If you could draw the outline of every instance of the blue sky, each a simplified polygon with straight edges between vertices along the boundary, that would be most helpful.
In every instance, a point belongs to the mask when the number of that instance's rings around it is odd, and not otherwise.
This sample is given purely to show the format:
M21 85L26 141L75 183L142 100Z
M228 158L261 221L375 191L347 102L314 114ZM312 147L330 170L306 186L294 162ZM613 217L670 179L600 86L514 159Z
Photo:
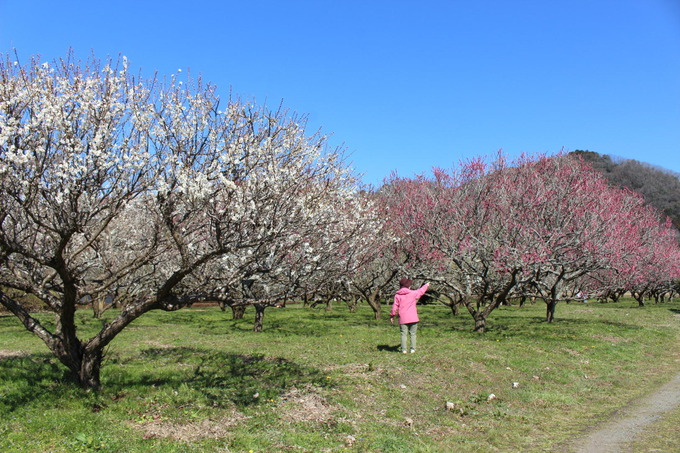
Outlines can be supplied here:
M404 177L428 171L435 166L448 168L471 157L493 155L501 148L510 158L522 153L553 153L581 149L643 161L680 173L680 0L416 0L308 0L136 1L0 0L0 54L17 51L22 62L39 53L46 60L64 56L70 47L84 60L93 52L100 59L125 55L133 67L146 75L172 73L181 68L216 84L225 99L231 90L240 97L276 108L281 103L294 112L308 115L309 133L321 127L323 132L332 134L331 145L344 146L355 170L364 175L364 182L377 185L394 170Z

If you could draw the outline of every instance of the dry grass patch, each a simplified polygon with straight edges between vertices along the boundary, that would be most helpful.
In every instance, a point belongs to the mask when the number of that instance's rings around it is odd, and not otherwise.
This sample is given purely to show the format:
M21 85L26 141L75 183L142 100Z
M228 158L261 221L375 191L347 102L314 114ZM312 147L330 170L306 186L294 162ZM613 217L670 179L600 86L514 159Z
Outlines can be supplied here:
M174 421L172 422L159 419L130 423L133 428L142 432L143 439L162 438L169 438L185 442L208 438L216 439L226 437L232 428L249 418L243 414L237 411L233 411L229 416L217 419L209 419L193 422L183 423Z
M335 409L326 398L319 394L319 389L310 386L301 390L294 387L280 397L280 401L276 407L277 414L283 421L291 423L300 422L315 422L327 424L333 420L333 416Z
M22 351L12 351L0 349L0 360L7 358L12 358L21 357L26 355L27 354Z

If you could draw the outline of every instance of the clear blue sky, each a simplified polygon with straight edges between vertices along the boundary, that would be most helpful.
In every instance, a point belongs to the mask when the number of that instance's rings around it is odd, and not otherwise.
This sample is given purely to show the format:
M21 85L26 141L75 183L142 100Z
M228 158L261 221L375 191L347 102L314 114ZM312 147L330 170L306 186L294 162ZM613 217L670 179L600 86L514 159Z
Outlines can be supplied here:
M356 171L365 175L365 182L377 185L394 170L403 176L429 171L433 166L450 167L470 157L492 155L501 147L511 158L521 153L553 153L581 149L643 161L680 173L680 0L418 0L340 0L136 1L0 0L0 53L17 51L24 62L37 53L47 60L65 55L70 46L83 60L93 52L98 59L126 55L132 66L147 75L172 73L181 68L217 84L224 98L232 91L240 97L273 107L279 104L309 117L309 133L319 128L333 135L331 144L345 146Z

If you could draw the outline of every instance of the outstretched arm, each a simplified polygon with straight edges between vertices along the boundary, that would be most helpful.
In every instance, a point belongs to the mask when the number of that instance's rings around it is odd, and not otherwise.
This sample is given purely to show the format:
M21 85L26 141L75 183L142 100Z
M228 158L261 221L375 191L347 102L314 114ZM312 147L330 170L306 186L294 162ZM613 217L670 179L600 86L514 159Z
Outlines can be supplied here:
M417 290L416 289L417 297L418 299L423 296L429 287L429 282L426 282L424 285Z

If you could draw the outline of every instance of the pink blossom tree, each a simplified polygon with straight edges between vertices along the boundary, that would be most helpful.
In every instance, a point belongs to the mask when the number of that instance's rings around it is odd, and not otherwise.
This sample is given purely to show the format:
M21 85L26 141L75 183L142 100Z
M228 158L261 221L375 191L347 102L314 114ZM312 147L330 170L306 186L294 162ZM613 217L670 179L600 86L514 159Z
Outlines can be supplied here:
M649 234L662 228L658 213L646 206L640 196L629 191L609 186L603 178L583 163L568 156L559 156L522 162L511 170L505 172L506 186L522 188L517 191L508 191L508 203L515 207L513 217L529 228L521 228L526 253L530 253L527 262L532 279L531 284L547 304L547 321L551 322L554 318L556 304L561 300L569 300L581 289L574 285L581 277L610 269L619 269L653 243L658 243L661 237Z
M677 283L680 279L680 249L678 245L677 232L669 221L663 222L655 221L659 215L656 211L646 206L639 208L637 213L640 217L635 243L628 242L627 253L621 255L621 259L610 268L589 276L587 283L594 293L617 300L617 295L629 292L638 302L640 306L644 306L646 298L662 299L673 294Z
M565 156L528 158L522 157L509 165L500 153L490 165L481 159L472 160L451 171L435 169L432 178L421 176L413 179L393 178L390 185L401 194L391 208L396 214L389 219L396 224L408 256L428 265L426 277L460 299L474 319L476 331L483 331L489 314L512 296L525 295L527 291L544 299L547 305L547 321L553 321L556 304L561 300L572 298L577 291L574 285L586 276L614 269L619 272L653 244L657 247L677 249L677 243L664 242L668 233L650 234L661 230L658 215L645 207L640 197L626 191L609 187L601 177L579 161ZM647 260L643 267L652 268Z
M494 195L499 190L503 190L494 176L506 166L502 157L489 165L478 159L465 163L458 169L449 172L436 168L431 179L421 176L412 180L394 177L390 183L401 193L396 204L390 207L396 214L390 218L409 239L403 244L408 247L407 255L429 265L426 278L448 288L448 292L456 295L474 319L476 331L484 331L489 314L506 300L522 277L522 263L510 254L502 255L499 251L517 249L518 236L515 231L506 227L508 218Z
M369 231L365 239L367 246L364 253L365 258L361 267L350 276L351 288L353 296L365 301L373 311L376 320L381 319L382 308L385 301L391 297L393 292L397 290L397 282L400 276L413 275L413 268L408 268L408 264L414 262L406 254L408 248L401 245L408 238L392 220L391 208L395 202L392 197L398 196L398 191L394 191L390 184L385 184L377 191L370 192L365 195L372 204L375 214L383 221L379 229Z

